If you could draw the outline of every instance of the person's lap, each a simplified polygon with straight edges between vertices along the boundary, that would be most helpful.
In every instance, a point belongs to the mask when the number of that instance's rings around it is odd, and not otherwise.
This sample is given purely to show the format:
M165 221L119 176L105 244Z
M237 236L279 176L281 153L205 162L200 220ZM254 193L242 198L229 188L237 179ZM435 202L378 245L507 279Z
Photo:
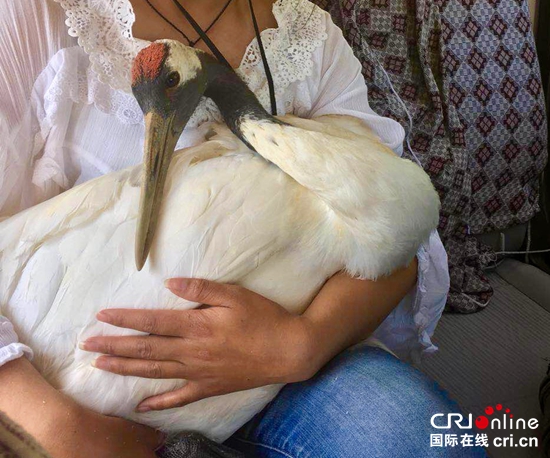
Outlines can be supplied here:
M436 413L460 412L458 406L430 379L409 365L400 361L383 350L363 345L349 350L338 356L315 377L307 382L287 385L272 403L226 442L231 448L245 452L247 456L274 457L351 458L356 457L375 458L446 457L486 457L483 447L430 447L430 435L442 432L459 436L465 431L450 430L438 431L431 426L430 419Z
M225 443L231 450L195 435L187 436L167 447L159 455L163 458L202 457L209 456L239 458L241 451L246 457L285 458L383 458L486 457L482 447L463 447L459 444L453 447L430 447L431 434L456 434L458 438L467 432L455 429L437 430L431 426L431 415L459 412L458 406L430 379L412 367L380 349L362 345L346 351L334 359L313 378L306 382L287 385L267 407Z

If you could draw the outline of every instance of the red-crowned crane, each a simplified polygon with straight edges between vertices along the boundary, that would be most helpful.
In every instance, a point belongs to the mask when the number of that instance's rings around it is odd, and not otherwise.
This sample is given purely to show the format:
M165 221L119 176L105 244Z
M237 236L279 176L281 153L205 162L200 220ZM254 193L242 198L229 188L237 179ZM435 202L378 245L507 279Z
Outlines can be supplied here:
M95 335L127 335L135 332L98 323L94 315L103 308L122 307L185 309L197 306L172 295L162 284L168 277L197 277L240 284L274 300L295 313L301 313L328 277L343 269L357 277L373 279L411 262L419 246L438 224L439 199L427 175L416 165L393 154L358 119L331 115L313 120L270 116L236 74L205 53L168 40L160 40L139 52L133 67L133 91L146 117L145 168L135 167L92 180L0 223L0 312L12 320L22 340L35 350L34 364L50 383L77 399L82 404L103 413L127 418L167 431L196 430L222 442L273 398L281 386L269 386L212 398L171 410L137 413L134 408L143 398L182 386L186 381L123 377L95 369L90 363L98 356L78 349L78 342ZM204 127L205 143L173 155L176 142L203 94L216 102L228 127L216 124ZM139 182L142 175L141 204Z

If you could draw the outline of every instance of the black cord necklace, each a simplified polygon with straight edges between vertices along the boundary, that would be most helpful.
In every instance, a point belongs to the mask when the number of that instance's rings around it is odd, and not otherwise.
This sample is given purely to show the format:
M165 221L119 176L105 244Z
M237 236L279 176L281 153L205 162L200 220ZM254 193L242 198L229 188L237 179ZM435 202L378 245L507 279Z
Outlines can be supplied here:
M257 21L252 2L252 0L248 0L252 18L254 28L261 55L268 84L270 95L271 111L273 116L277 116L277 109L275 92L274 83L262 40L260 31L258 26Z
M231 66L227 60L210 39L200 26L193 18L184 7L180 4L178 0L172 0L172 1L184 16L199 36L204 42L212 52L219 62L220 62L231 68Z
M257 21L252 2L252 0L248 0L250 10L256 37L257 39L269 89L270 95L271 111L272 115L277 116L277 111L276 98L274 84L272 75L266 55ZM231 68L231 66L227 60L198 24L178 0L171 0L177 7L218 60L220 62Z
M220 12L206 30L203 30L178 0L171 0L180 11L199 36L195 41L190 40L186 34L172 22L161 13L149 0L145 0L148 5L166 22L183 36L190 46L193 47L201 40L205 43L220 63L222 63L231 69L231 65L207 35L207 33L218 21L231 3L233 0L228 0ZM248 0L250 10L254 29L267 79L270 96L271 110L272 115L277 115L277 109L274 82L265 51L253 6L252 0Z
M173 28L181 34L187 42L190 47L193 47L203 39L200 34L197 39L193 41L179 28L164 15L152 4L150 0L145 0L151 9L167 23ZM208 33L214 25L218 22L221 17L225 12L232 2L234 0L228 0L224 6L208 27L205 29L204 34Z

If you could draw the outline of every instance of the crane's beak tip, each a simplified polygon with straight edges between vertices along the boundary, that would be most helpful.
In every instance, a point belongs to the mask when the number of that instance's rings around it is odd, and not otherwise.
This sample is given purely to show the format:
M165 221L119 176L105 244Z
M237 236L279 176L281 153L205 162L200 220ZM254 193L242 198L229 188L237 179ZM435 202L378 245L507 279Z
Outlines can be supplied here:
M138 272L141 272L144 266L145 262L146 261L138 260L136 258L136 268Z
M136 246L135 258L135 262L136 268L138 272L142 271L143 268L147 260L148 256L148 250L144 247L142 248L138 246Z

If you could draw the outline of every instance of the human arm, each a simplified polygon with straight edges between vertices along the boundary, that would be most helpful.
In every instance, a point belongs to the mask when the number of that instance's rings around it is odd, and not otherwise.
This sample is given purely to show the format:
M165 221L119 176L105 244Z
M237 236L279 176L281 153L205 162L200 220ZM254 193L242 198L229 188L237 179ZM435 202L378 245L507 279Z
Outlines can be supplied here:
M20 425L30 434L55 458L71 458L77 455L83 458L94 458L99 456L103 458L155 458L154 451L162 441L162 437L150 428L113 417L106 417L83 408L48 384L35 369L27 358L18 358L0 367L0 411L4 412L15 422Z
M309 325L311 334L310 343L315 346L308 349L305 356L309 364L304 360L302 364L306 368L305 376L312 376L328 361L345 349L364 340L371 335L403 298L415 285L417 278L418 261L415 257L409 266L396 270L389 276L380 278L375 281L353 279L344 273L340 273L331 278L326 284L303 315ZM323 341L324 336L330 336L327 343L318 348L319 343Z

